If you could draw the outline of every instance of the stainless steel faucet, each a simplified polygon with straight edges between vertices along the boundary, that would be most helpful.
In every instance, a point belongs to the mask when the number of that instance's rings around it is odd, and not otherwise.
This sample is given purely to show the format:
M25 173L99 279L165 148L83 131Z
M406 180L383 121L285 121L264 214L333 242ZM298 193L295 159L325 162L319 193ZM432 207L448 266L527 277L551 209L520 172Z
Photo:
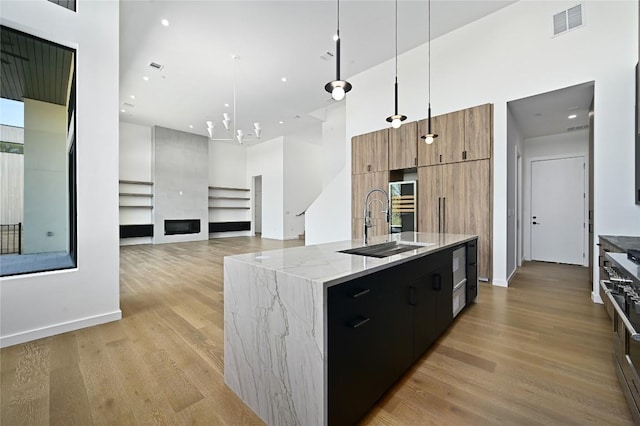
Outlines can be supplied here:
M368 192L365 198L364 207L364 213L363 236L364 244L367 245L368 243L368 229L374 225L371 222L371 216L370 203L377 200L379 202L385 207L384 203L378 198L373 199L369 203L369 198L372 193L376 192L380 192L384 194L386 199L386 210L381 211L386 213L386 220L388 224L390 221L390 199L388 193L383 189L373 189Z

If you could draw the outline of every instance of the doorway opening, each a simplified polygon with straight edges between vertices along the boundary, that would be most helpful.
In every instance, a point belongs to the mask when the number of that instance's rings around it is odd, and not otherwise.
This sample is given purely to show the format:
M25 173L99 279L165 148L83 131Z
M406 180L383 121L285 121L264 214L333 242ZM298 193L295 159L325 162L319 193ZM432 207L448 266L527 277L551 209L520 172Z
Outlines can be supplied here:
M253 234L256 236L261 236L262 232L262 176L261 175L257 176L252 176L252 183L253 195L252 193L253 206L252 210L253 214L252 220L253 228Z
M590 180L591 168L587 166L593 158L593 148L590 144L590 129L592 125L594 90L594 81L507 102L508 152L508 222L507 235L508 244L507 275L511 278L524 261L539 261L572 264L588 267L592 261L588 222L593 219L588 207L594 191Z

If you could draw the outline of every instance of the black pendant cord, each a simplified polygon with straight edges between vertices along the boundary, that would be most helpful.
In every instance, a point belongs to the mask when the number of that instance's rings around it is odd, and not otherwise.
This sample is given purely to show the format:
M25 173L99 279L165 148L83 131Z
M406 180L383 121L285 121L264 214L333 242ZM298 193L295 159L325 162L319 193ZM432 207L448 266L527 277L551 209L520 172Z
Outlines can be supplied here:
M427 123L428 125L427 134L421 137L421 139L424 139L428 144L432 143L434 139L439 136L432 131L432 119L430 98L431 94L431 66L430 68L431 60L431 0L429 0L428 3L428 116Z
M339 0L337 0L337 25L336 38L337 36L336 45L336 81L340 81L340 35L339 31L340 25L340 9Z
M394 86L395 94L395 116L398 116L398 77L397 79L398 73L398 1L396 0L395 3L395 88Z
M386 121L392 123L392 127L397 128L401 127L401 122L406 120L407 117L398 113L398 104L399 106L398 97L398 31L398 1L396 0L395 3L395 71L394 94L394 115L386 118Z

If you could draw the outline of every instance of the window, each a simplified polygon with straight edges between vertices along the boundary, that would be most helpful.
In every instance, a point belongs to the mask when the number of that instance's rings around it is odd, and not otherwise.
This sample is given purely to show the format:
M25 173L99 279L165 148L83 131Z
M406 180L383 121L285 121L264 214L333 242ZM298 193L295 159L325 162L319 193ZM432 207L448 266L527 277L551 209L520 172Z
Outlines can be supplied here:
M76 175L75 72L75 50L0 25L0 55L2 71L0 109L0 225L0 276L4 276L76 267Z

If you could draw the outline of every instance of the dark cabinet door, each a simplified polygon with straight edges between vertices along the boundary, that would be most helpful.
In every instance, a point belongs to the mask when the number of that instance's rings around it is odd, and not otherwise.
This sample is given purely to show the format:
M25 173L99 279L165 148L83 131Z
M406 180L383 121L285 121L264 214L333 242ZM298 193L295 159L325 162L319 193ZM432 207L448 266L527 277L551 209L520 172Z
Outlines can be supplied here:
M354 424L378 397L378 381L376 375L371 373L376 370L377 361L376 357L381 346L378 334L381 318L378 312L379 284L373 275L355 280L351 282L331 287L327 290L328 316L327 322L328 330L328 382L329 386L328 399L329 425Z
M452 250L445 250L428 256L428 263L424 265L423 274L413 282L410 290L412 303L414 307L413 318L414 322L413 351L414 360L419 358L447 328L453 320L452 297L453 284L452 263Z

